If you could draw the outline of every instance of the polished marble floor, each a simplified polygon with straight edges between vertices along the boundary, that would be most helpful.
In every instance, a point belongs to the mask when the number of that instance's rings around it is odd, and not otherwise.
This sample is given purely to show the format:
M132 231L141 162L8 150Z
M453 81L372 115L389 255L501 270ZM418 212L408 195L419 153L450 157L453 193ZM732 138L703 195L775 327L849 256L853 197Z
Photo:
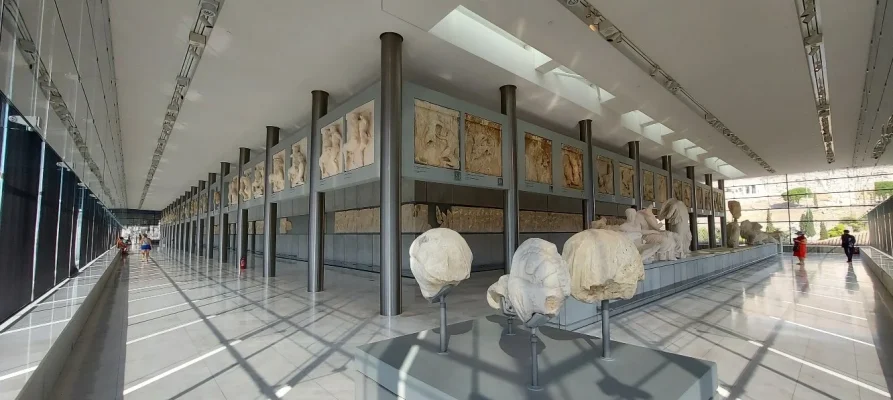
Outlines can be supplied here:
M404 315L392 318L378 316L378 284L376 275L342 270L327 270L326 291L312 296L305 290L305 266L280 261L277 278L262 278L259 266L240 274L233 266L157 250L148 263L131 255L115 287L122 295L110 297L121 322L108 325L106 329L121 329L121 345L83 346L97 351L96 360L87 361L88 368L66 368L56 392L57 398L95 398L110 387L128 399L354 399L351 360L355 346L434 327L438 324L438 308L424 300L413 280L403 280ZM785 256L771 259L612 319L613 339L717 361L721 385L716 398L747 399L884 399L893 385L893 302L887 293L874 292L877 284L857 261L851 269L840 256L811 257L802 269ZM483 295L487 286L497 278L497 273L478 274L451 293L450 323L491 314ZM596 325L581 331L597 336L601 328ZM88 371L113 371L100 374Z

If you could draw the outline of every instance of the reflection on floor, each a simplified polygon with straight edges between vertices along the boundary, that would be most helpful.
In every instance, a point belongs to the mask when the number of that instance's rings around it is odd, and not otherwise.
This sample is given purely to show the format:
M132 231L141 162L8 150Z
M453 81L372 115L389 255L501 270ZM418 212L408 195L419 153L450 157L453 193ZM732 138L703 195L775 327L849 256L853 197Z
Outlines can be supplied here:
M215 261L156 253L148 264L131 255L126 278L127 301L126 344L120 386L127 398L263 399L267 398L354 399L350 360L354 346L437 326L439 309L425 301L412 281L404 280L404 315L392 319L378 316L378 283L375 275L328 269L326 291L313 296L305 291L306 269L303 265L280 262L276 279L263 279L260 266L241 275L230 264L221 269ZM716 398L747 399L886 399L893 383L893 331L890 296L874 291L876 286L860 264L850 269L841 257L811 258L802 270L785 257L765 261L705 285L612 319L614 339L717 361L721 387ZM460 285L451 295L450 323L491 314L484 298L485 289L498 276L488 272ZM83 388L56 393L63 398L81 398L92 390ZM601 327L593 326L582 331L597 336ZM103 362L114 364L113 357L103 357Z

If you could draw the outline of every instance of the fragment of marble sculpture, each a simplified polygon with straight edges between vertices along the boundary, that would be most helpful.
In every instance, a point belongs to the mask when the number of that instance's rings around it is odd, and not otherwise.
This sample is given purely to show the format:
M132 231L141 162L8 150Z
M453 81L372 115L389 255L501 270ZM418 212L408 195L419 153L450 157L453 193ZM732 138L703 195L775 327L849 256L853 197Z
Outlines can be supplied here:
M414 163L430 166L453 169L459 169L459 112L454 110L416 99L414 114L415 121L414 126Z
M574 235L565 242L562 252L562 257L567 264L570 274L571 295L577 300L588 303L619 298L628 299L635 295L638 282L644 278L644 268L641 256L634 243L621 233L616 231L599 229L588 229Z
M248 201L251 199L252 195L251 179L247 171L246 174L240 177L239 187L239 191L242 201Z
M306 139L302 139L302 140L292 145L291 150L292 150L291 157L291 165L288 171L290 186L294 187L305 184L306 157L304 149L306 148Z
M728 222L726 227L728 236L726 245L731 248L736 248L740 246L741 232L738 220L741 216L741 207L739 202L731 199L728 203L729 212L732 216L732 221Z
M240 180L238 176L234 176L228 188L228 205L235 205L238 203L239 191L239 186Z
M534 314L543 314L549 319L558 314L566 298L570 293L570 278L567 266L553 243L537 238L531 238L522 243L515 252L512 261L510 274L502 276L499 280L488 289L488 303L492 308L500 309L500 298L505 297L512 306L519 319L525 322L529 321Z
M269 177L272 191L274 193L281 192L285 187L285 155L283 150L272 157L272 170Z
M466 113L465 118L465 169L469 172L493 176L502 176L502 132L500 124Z
M654 184L654 172L645 170L647 171L643 171L643 200L646 201L651 202L655 201Z
M552 141L548 139L529 133L525 133L525 173L527 181L548 184L552 184Z
M662 230L659 223L650 210L642 210L638 211L629 207L625 212L626 216L626 221L620 225L609 225L607 220L603 217L591 224L590 229L606 229L620 232L634 243L642 258L644 264L649 264L656 261L676 260L680 253L674 232Z
M254 169L254 178L252 184L253 191L253 195L255 199L261 198L264 196L265 184L264 180L265 178L265 167L262 163L257 165Z
M619 163L619 169L621 178L620 195L624 197L633 198L635 194L635 169L631 166L623 163Z
M609 225L604 217L592 223L590 228L614 231L621 234L632 242L636 247L637 251L645 264L651 263L659 249L660 244L652 243L645 243L643 237L643 231L636 221L636 210L632 208L628 208L625 212L626 216L626 221L619 225Z
M677 249L679 251L678 258L686 258L690 253L690 245L692 238L689 223L690 219L687 206L683 202L676 199L670 199L664 203L657 218L665 220L666 229L676 233Z
M564 179L564 186L573 189L583 189L583 153L581 149L570 146L562 146L562 163Z
M748 220L740 222L740 236L744 239L747 245L757 245L762 244L777 243L775 239L771 237L765 232L762 231L762 225L756 222L752 222Z
M374 134L374 130L372 122L374 102L370 102L347 114L347 140L344 146L344 152L345 166L346 170L351 170L372 164L374 161L374 146L373 142Z
M598 174L597 178L598 182L598 192L603 194L614 195L614 189L613 160L602 156L597 156L597 170Z
M340 130L340 124L334 123L322 129L321 156L320 154L319 160L320 174L321 178L325 178L339 174L343 171L343 164L341 155L342 137Z
M473 257L469 246L459 233L450 229L442 228L434 228L423 233L414 240L409 248L410 267L424 297L430 300L446 286L454 286L469 278Z
M218 191L214 191L213 196L213 203L215 207L218 207L220 205L221 199L221 194L219 190Z

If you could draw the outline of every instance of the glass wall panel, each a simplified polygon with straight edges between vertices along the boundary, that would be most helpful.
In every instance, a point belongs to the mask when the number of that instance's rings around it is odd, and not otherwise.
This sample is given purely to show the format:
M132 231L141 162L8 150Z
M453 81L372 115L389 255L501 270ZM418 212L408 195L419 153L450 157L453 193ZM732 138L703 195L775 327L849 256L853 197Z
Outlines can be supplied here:
M61 177L60 210L60 214L58 228L59 235L58 236L56 252L57 256L56 265L56 279L57 283L70 276L71 270L73 266L73 240L75 236L77 209L76 210L77 181L73 172L63 167L59 167Z
M53 287L56 282L56 251L57 229L59 214L59 198L61 187L61 176L58 169L57 163L61 161L54 151L47 146L44 151L43 176L42 192L40 197L39 222L36 245L35 262L36 277L35 282L35 298L40 296Z

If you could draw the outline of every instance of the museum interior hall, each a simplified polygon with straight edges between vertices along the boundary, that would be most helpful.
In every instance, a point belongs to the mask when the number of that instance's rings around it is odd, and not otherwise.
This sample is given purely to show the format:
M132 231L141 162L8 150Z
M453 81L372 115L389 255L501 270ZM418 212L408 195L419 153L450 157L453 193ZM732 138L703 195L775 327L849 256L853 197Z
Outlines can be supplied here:
M0 400L71 399L402 399L650 399L663 400L890 399L893 388L893 148L893 47L893 0L618 1L614 0L0 0L0 106L5 115L0 140Z

